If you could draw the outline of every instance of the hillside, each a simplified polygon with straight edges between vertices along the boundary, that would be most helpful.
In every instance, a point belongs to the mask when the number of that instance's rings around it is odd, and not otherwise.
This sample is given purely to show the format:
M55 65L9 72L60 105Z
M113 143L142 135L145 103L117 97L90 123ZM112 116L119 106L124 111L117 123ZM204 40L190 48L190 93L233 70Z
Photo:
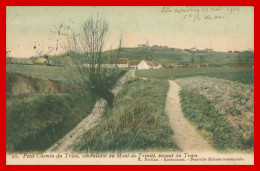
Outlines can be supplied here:
M131 61L136 60L140 60L138 61L144 60L151 61L160 64L173 65L196 64L203 64L207 63L211 67L229 66L233 66L238 63L253 63L254 56L254 52L249 52L247 51L239 53L217 52L210 52L202 51L190 52L182 50L177 50L172 48L164 49L156 49L134 48L122 48L120 53L119 58L126 58ZM68 54L60 54L62 55L50 56L49 59L49 65L61 66L68 65L72 64L72 60ZM7 63L18 64L33 64L32 59L28 58L13 58L7 57ZM114 50L104 51L103 54L107 59L112 58L117 58L117 49Z
M143 60L153 61L157 63L170 64L174 65L191 63L192 59L192 53L186 51L170 49L163 49L159 50L138 48L123 48L121 52L120 53L120 58L127 58L130 60L140 60L145 59ZM239 54L239 53L216 52L205 52L199 51L201 52L194 52L194 63L208 63L210 67L211 66L232 66L237 63ZM111 55L111 51L107 51L103 53L107 56ZM115 53L116 50L113 50L112 53Z

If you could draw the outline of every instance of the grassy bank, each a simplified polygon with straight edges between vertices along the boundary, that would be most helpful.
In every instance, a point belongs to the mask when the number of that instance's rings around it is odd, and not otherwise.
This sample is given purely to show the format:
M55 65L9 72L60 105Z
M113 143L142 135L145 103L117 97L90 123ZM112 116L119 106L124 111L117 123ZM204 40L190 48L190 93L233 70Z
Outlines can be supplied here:
M106 109L101 123L86 133L73 150L80 152L111 152L134 151L149 151L151 150L156 151L177 150L178 148L172 139L173 133L170 127L168 118L164 111L165 111L165 100L167 95L168 87L169 86L167 81L133 79L127 81L122 91L118 95L116 99L116 106L112 109Z
M95 103L96 99L88 94L84 93L72 93L68 94L44 95L39 95L21 99L13 99L7 101L6 126L7 126L6 135L7 152L37 151L41 151L45 150L57 141L67 133L73 128L85 117L90 113Z
M243 139L243 137L239 130L233 128L231 124L227 120L229 116L218 113L214 107L204 96L195 94L188 91L182 90L180 94L182 107L185 117L194 125L204 138L208 140L217 150L222 151L231 151L252 150L254 143L253 137L248 140Z
M173 80L179 78L197 76L207 76L234 81L237 81L244 84L254 84L254 68L243 68L223 67L212 67L208 68L204 68L186 69L171 69L151 70L139 70L136 72L136 76L141 77L153 78L162 79Z
M72 129L84 118L91 112L97 99L97 97L88 91L81 91L85 89L80 86L75 86L75 81L81 84L81 78L78 78L79 74L75 72L70 71L63 67L40 66L26 65L8 65L7 68L14 72L7 74L7 85L9 89L7 93L12 94L12 98L7 98L6 107L6 116L7 152L38 151L43 151L45 150L60 139ZM126 72L124 71L119 71L117 76L120 77ZM52 82L45 80L59 80ZM61 82L70 83L72 84L64 84ZM24 75L14 73L23 73ZM69 72L71 75L67 75ZM10 79L11 76L14 79Z
M34 78L45 80L52 80L59 81L67 83L72 83L81 84L82 82L82 80L79 73L77 72L75 68L70 67L58 66L51 66L31 65L27 65L11 64L7 64L6 71L12 73L20 73L27 76Z

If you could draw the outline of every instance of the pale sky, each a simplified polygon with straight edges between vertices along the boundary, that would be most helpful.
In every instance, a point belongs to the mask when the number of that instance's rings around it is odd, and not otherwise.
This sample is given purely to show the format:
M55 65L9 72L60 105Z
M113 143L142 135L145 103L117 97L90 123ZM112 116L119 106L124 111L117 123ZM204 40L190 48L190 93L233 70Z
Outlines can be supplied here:
M106 50L111 47L116 48L120 34L124 34L123 47L136 47L137 45L146 43L147 39L149 40L149 45L165 45L169 47L182 48L190 48L195 47L199 49L212 48L216 51L241 50L254 49L254 7L172 7L168 8L158 7L7 7L7 50L11 51L10 56L17 57L24 57L37 56L37 51L33 48L35 44L41 44L43 53L47 53L49 47L54 47L58 38L57 31L60 24L68 24L77 32L85 20L92 16L96 16L97 14L107 20L109 24L109 30L108 39L106 45ZM61 53L59 50L54 53Z

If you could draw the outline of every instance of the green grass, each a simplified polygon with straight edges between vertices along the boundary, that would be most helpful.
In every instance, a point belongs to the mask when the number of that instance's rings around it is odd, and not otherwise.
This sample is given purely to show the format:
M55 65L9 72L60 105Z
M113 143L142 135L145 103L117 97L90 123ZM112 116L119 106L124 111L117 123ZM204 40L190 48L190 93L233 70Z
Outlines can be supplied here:
M30 58L26 58L12 57L6 57L7 64L8 63L17 64L32 65L33 63L33 62Z
M218 113L214 107L204 96L195 94L188 91L183 90L180 92L182 108L184 113L184 116L194 125L204 138L208 140L217 150L225 152L231 151L252 150L254 144L253 137L247 141L243 139L242 134L237 130L233 128L231 124L227 120L229 116Z
M136 76L141 77L153 78L162 79L173 80L179 78L197 76L206 76L215 77L220 79L224 79L228 80L235 81L245 84L254 84L254 68L243 68L223 67L210 67L208 68L203 68L183 69L171 69L151 70L139 70L136 72Z
M28 98L7 100L6 109L6 136L7 152L39 151L45 150L61 138L73 128L85 117L90 113L95 103L96 99L88 94L84 93L73 93L69 94L43 95L33 96Z
M132 79L127 81L122 91L118 95L116 99L116 105L113 109L106 108L103 118L100 124L88 131L79 142L74 149L76 152L114 152L137 151L166 151L170 150L175 151L179 149L172 139L173 132L169 125L169 120L165 112L165 102L169 85L167 81L151 80Z
M61 81L67 83L72 83L81 84L82 82L82 80L79 74L76 70L71 67L55 66L49 66L31 65L27 65L11 64L7 64L6 69L7 72L18 73L25 74L23 75L29 76L33 78L36 78L44 80L50 80Z
M91 112L96 101L97 97L88 91L80 92L82 89L76 91L78 92L70 91L66 92L66 94L55 94L49 95L42 92L37 92L37 94L28 94L25 96L17 96L7 99L6 107L7 127L7 152L36 151L40 151L45 150L71 130L85 117ZM66 83L73 84L75 83L82 84L82 80L79 74L70 67L46 66L29 65L9 64L7 66L7 72L18 73L28 76L28 79L23 79L24 83L32 85L37 81L39 82L43 80L53 80ZM117 76L120 77L126 72L124 71L120 71ZM26 80L30 80L32 82L26 82ZM6 82L8 86L10 83ZM18 84L20 86L24 86Z

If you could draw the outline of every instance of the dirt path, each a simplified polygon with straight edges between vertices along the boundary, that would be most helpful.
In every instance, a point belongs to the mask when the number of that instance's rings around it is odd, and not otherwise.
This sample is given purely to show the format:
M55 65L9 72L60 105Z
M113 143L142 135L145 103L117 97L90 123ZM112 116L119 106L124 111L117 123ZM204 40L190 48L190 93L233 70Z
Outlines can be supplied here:
M173 81L169 80L169 84L170 84L169 90L167 94L166 104L166 108L165 109L167 114L168 114L170 125L174 132L174 134L173 138L179 147L185 152L215 152L215 151L199 134L194 128L186 119L183 114L180 102L179 92L181 88L178 84Z
M104 111L105 105L106 105L106 101L104 99L100 99L102 100L97 101L91 113L85 118L72 130L61 139L44 152L47 153L53 153L68 152L72 151L73 148L77 142L78 142L85 132L97 125L101 120L101 117ZM112 91L114 94L116 96L122 88L126 80L128 73L125 76L120 79L114 87Z

